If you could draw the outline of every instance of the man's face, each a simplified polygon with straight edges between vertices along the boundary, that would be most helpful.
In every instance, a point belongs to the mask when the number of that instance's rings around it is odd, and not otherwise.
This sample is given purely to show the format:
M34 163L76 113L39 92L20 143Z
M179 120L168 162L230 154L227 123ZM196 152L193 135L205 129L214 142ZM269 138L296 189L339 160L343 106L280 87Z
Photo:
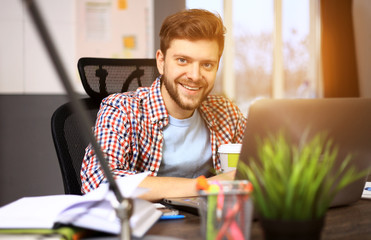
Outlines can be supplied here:
M161 92L167 109L170 115L180 119L190 117L195 109L200 106L201 102L205 99L212 89L214 85L219 62L219 48L216 41L204 40L191 41L180 39L176 39L171 41L170 47L168 49L165 57L159 49L156 55L159 73L163 75L162 78L163 83L161 87Z

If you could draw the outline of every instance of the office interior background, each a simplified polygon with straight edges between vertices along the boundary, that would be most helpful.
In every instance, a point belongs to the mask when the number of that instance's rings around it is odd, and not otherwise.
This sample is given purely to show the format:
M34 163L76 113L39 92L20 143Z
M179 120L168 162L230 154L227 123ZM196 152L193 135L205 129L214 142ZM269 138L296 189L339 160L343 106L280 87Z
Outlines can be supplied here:
M367 0L149 0L35 0L39 5L77 92L84 94L77 71L77 60L82 57L133 58L153 58L159 46L158 33L164 18L168 15L185 8L205 8L218 13L223 17L227 30L225 51L213 93L227 95L247 114L249 105L259 98L366 97L371 97L371 29L367 26L371 21L371 3ZM50 119L55 109L68 100L50 61L21 0L0 0L0 27L1 31L0 50L0 206L25 196L38 196L64 193L62 179L50 131Z

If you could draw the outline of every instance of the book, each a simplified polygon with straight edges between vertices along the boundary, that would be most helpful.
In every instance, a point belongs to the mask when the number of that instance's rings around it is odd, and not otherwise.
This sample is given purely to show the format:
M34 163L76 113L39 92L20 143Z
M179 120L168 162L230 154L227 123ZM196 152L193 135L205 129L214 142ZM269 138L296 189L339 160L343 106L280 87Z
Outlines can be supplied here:
M66 227L61 227L54 229L0 229L0 239L9 240L48 240L75 240L90 236L90 232L83 229L73 227L69 227L65 226Z
M48 196L26 197L22 198L0 208L0 234L4 233L10 229L55 229L62 226L70 226L112 234L119 234L121 229L121 224L116 214L115 208L118 204L113 193L109 189L108 184L102 184L99 188L83 196L75 195L54 195ZM129 197L133 199L133 213L130 219L131 230L134 237L142 237L145 233L161 216L162 212L156 209L155 204L136 197L146 190L137 187L139 184L148 174L144 173L117 179L117 183L124 197Z

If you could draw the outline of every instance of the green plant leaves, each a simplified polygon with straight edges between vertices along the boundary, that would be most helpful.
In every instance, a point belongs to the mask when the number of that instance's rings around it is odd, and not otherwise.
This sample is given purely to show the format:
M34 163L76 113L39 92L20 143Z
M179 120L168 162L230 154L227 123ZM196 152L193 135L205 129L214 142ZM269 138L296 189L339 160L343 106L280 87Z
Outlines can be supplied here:
M241 173L253 184L254 188L253 194L254 204L261 216L270 219L299 220L314 219L322 217L325 213L337 192L358 179L367 175L368 170L357 172L356 168L350 165L352 157L349 155L343 160L338 169L333 168L337 160L338 150L331 139L327 139L325 133L318 133L313 138L308 141L302 138L299 146L290 145L282 131L275 135L270 135L263 139L257 138L258 147L257 152L258 160L250 158L249 165L242 163Z

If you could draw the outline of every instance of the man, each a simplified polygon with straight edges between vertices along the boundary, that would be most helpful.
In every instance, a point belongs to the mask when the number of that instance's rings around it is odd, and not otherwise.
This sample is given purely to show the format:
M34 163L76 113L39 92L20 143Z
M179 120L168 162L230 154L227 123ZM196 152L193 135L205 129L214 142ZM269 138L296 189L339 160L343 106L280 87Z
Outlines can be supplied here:
M160 31L161 45L156 54L157 66L161 76L148 88L140 88L134 92L113 94L102 101L95 128L95 134L106 156L113 173L117 177L149 171L150 175L139 186L148 188L149 192L141 197L153 201L168 197L193 196L197 194L195 187L197 177L201 175L215 179L233 179L235 172L213 175L220 173L221 167L217 151L221 144L241 142L246 123L246 119L236 106L226 99L220 96L208 96L214 84L224 46L224 34L225 30L221 18L205 10L192 9L179 12L166 18ZM105 179L90 145L86 151L81 173L83 194L95 188Z

